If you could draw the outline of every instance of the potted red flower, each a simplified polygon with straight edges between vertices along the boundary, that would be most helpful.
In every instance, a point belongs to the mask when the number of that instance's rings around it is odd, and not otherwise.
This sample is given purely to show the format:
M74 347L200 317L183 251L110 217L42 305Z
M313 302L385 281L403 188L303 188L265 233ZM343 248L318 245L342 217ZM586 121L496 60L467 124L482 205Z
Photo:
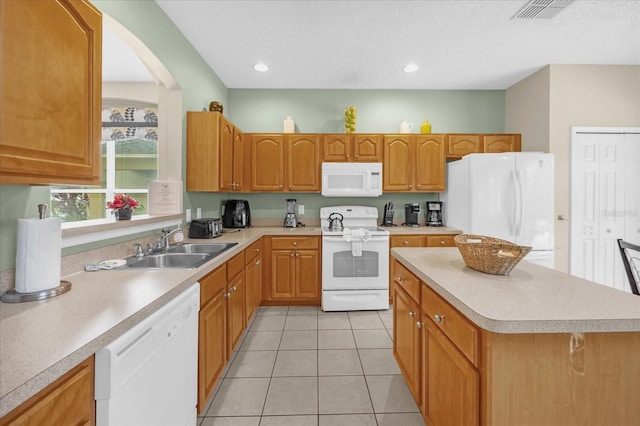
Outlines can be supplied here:
M112 202L107 202L107 207L112 209L112 214L116 214L116 220L130 220L132 215L133 209L140 207L139 202L132 197L125 194L116 194Z

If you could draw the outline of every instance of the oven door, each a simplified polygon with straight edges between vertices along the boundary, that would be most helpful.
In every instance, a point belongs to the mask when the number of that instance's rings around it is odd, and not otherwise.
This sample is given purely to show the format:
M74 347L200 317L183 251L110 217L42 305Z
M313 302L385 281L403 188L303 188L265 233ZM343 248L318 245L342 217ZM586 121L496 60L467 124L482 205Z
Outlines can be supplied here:
M340 236L324 236L323 240L322 263L322 290L350 290L373 289L387 289L389 284L389 240L387 236L372 236L370 240L362 243L361 256L354 256L352 252L352 243L346 241Z

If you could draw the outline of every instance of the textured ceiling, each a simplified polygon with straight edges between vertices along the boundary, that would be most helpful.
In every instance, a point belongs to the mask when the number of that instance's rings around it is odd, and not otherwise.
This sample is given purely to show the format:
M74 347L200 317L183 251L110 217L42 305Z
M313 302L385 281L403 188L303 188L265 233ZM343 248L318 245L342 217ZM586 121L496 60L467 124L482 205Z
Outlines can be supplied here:
M336 1L242 1L155 0L227 86L233 88L407 89L505 89L548 64L615 64L640 65L640 1L604 0L577 0L552 19L511 20L529 1L511 0ZM271 69L265 73L258 73L252 68L256 62L265 62ZM421 67L414 73L403 73L402 68L411 61Z

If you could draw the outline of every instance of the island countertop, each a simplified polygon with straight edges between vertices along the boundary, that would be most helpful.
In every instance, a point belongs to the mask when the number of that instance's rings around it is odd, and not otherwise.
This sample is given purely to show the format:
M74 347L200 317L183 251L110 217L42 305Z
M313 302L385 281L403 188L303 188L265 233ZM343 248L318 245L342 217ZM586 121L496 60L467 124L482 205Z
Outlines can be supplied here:
M393 248L391 254L426 284L477 325L486 330L497 333L628 332L640 332L640 297L526 261L521 261L507 276L486 274L467 268L457 248Z

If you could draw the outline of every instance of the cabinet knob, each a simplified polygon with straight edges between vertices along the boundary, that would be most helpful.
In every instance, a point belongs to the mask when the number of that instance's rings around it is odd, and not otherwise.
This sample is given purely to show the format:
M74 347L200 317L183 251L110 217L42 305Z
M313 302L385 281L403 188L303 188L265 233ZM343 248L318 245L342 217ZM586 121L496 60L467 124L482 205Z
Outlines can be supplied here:
M422 328L423 324L423 323L419 321L417 322L416 323L416 327L420 329Z
M282 189L282 185L280 183L279 188Z
M412 185L410 184L408 186L410 190L412 187Z
M295 254L296 257L299 257L299 253L297 251Z
M417 188L421 188L421 184L417 184L416 186Z
M436 314L434 318L436 323L440 323L444 321L445 317L446 316L442 315Z
M232 293L233 292L237 291L237 287L235 286L234 285L231 289Z
M401 276L398 276L397 279L397 281L401 282L405 279Z
M231 295L230 293L225 293L224 296L225 298L229 299Z
M350 158L348 153L345 157L348 159Z
M406 241L403 241L404 246L405 245L408 245L409 244L408 241L404 240Z
M359 154L358 156L356 153L355 158L359 158Z
M292 244L293 246L297 246L297 242L295 240Z
M259 250L261 249L257 248L256 247L255 252L259 253L261 251Z
M408 313L409 317L413 318L414 316L415 318L416 313L411 311Z
M445 241L441 240L440 239L440 244L443 245L445 245Z
M292 251L290 255L292 258L294 255L294 254Z
M260 265L261 261L260 263L260 260L256 260L255 265Z
M291 185L288 185L288 188L291 189Z

